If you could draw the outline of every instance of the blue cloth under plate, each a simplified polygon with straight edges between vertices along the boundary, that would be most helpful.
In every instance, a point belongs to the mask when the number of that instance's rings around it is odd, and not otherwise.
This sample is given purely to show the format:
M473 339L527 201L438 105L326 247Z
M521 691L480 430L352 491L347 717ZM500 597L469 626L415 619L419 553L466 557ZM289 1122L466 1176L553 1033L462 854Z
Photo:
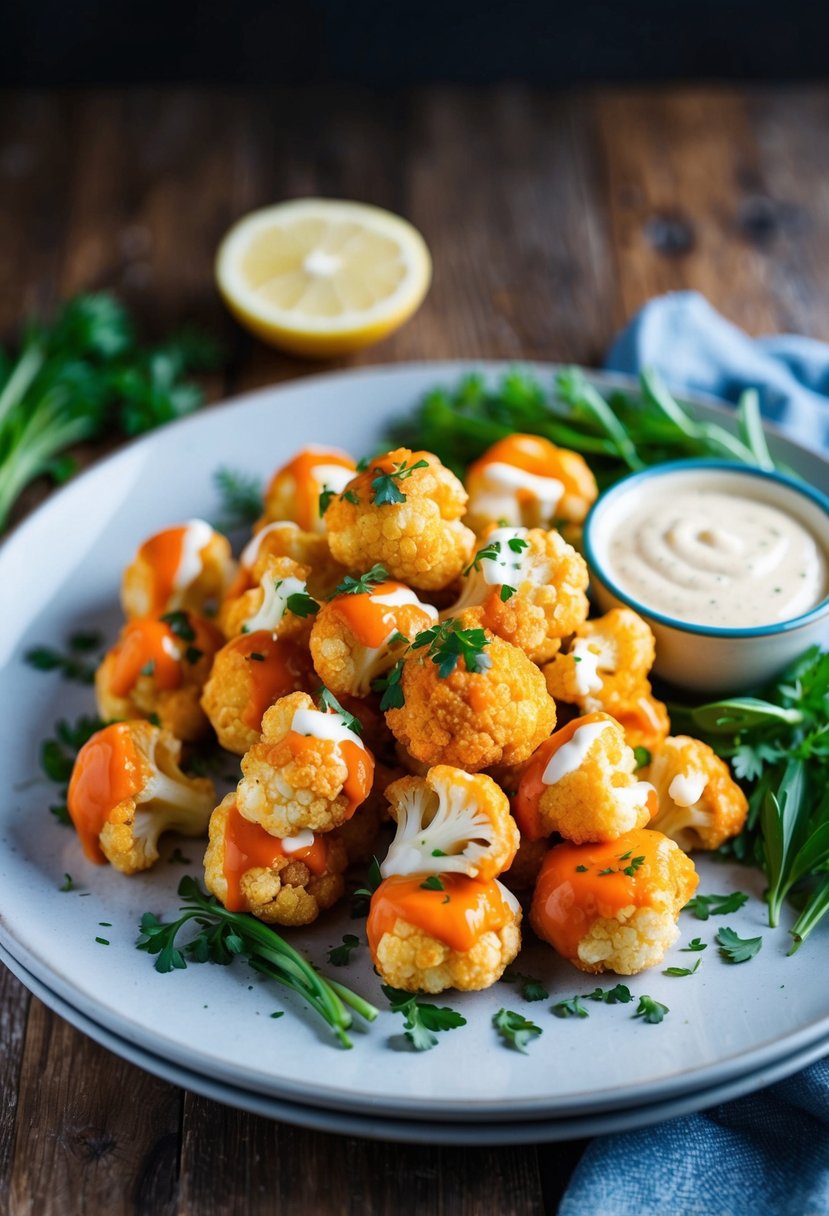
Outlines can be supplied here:
M758 1093L653 1127L597 1138L588 1145L559 1208L559 1216L749 1216L829 1216L829 1060L824 1060ZM645 367L655 367L674 390L699 390L735 402L744 388L758 388L764 415L805 446L829 452L829 344L791 335L752 339L721 316L697 293L685 292L654 299L643 308L613 344L606 361L607 369L635 374Z

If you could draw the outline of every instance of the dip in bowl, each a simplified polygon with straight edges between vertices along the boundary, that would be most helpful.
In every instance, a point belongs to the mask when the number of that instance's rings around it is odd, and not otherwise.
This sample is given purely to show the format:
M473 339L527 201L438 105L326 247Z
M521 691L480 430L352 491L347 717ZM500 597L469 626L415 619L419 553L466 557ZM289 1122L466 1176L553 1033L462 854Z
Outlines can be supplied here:
M596 601L603 610L628 605L646 620L656 636L656 674L679 686L711 693L736 692L768 681L811 644L829 642L829 499L817 489L786 475L713 459L670 462L629 476L605 492L595 504L584 526L584 545Z

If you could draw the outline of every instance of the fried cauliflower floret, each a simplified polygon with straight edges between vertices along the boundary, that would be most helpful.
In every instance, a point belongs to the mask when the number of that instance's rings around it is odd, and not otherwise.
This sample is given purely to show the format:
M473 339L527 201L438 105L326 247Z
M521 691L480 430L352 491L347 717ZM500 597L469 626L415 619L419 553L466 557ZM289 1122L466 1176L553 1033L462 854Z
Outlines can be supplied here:
M307 588L310 595L317 600L326 599L348 573L331 555L326 536L322 533L303 531L296 523L286 520L279 520L264 525L253 536L241 553L235 577L227 592L227 598L234 599L257 584L258 578L254 573L255 568L265 557L288 558L299 564L308 567Z
M306 648L290 640L274 637L269 631L258 631L233 637L215 655L212 668L203 690L201 704L221 746L241 756L260 739L262 716L268 708L282 697L294 691L310 692L318 687L309 652Z
M654 749L666 736L671 725L664 704L653 697L648 677L655 655L655 640L646 622L629 608L616 608L600 617L579 624L566 652L557 654L544 669L548 690L555 699L577 705L583 713L603 710L615 717L623 726L630 746Z
M126 875L149 869L159 858L158 839L164 832L175 831L191 837L205 834L215 799L213 783L206 778L188 778L179 767L181 743L169 733L142 719L111 724L94 734L78 752L69 785L67 805L87 859L101 865L107 861Z
M242 776L237 788L237 805L241 815L279 837L293 836L303 829L319 832L330 831L346 821L369 795L373 779L373 759L356 733L348 727L340 713L318 711L307 693L295 692L277 701L263 716L261 739L250 748L241 760Z
M254 564L253 571L256 581L252 588L233 598L228 596L223 600L219 615L219 623L226 637L231 638L240 634L266 630L279 638L304 639L310 634L311 620L318 607L317 603L309 594L307 588L308 567L287 558L272 557L265 554Z
M480 534L486 526L501 520L515 527L548 528L562 520L578 524L583 521L598 492L595 478L583 458L578 453L557 447L545 438L527 434L513 434L497 442L469 467L466 478L468 496L467 523Z
M319 498L325 491L342 492L355 473L355 462L348 454L338 448L310 445L299 452L287 463L275 472L266 491L263 516L257 525L261 527L273 521L295 521L304 532L320 532L324 530Z
M511 891L522 892L531 891L535 886L544 859L549 849L549 842L546 838L533 841L521 836L518 850L510 867L500 875L500 879Z
M134 618L125 625L117 642L105 655L95 674L95 690L99 716L106 721L133 718L156 718L162 727L182 741L197 741L209 730L209 722L199 702L216 652L223 644L223 635L211 622L179 610L160 618Z
M674 842L655 830L637 829L611 843L577 845L566 843L555 846L547 855L541 869L530 910L530 923L537 934L582 971L598 974L609 970L627 976L657 965L678 936L678 914L696 890L698 879L693 863Z
M233 575L233 564L229 540L203 520L193 519L184 524L173 526L151 536L141 544L133 560L124 572L121 589L121 602L126 618L156 616L170 611L185 610L202 615L219 602Z
M528 758L555 725L556 710L540 672L523 651L478 626L473 613L447 621L414 641L423 643L404 660L400 682L403 704L386 712L386 720L395 737L415 759L430 764L446 764L473 772L500 764L514 764Z
M354 477L343 494L332 499L324 518L333 557L354 572L364 570L379 562L393 577L418 590L440 590L459 574L468 561L475 542L474 534L461 523L467 496L460 481L430 453L401 448L376 457L365 470Z
M438 613L432 606L419 600L415 592L401 583L385 580L383 571L377 584L366 583L368 575L360 580L350 580L352 589L336 596L323 606L314 621L309 641L315 668L322 681L336 695L366 696L371 692L372 682L391 668L407 647L408 641L437 621Z
M714 850L741 831L749 808L744 793L732 778L727 764L704 742L687 736L668 737L653 756L651 763L642 770L642 776L656 787L660 810L651 825L675 841L684 850L704 849Z
M570 635L586 619L589 607L587 598L588 570L584 559L557 532L511 527L500 527L489 533L465 574L460 597L450 611L450 616L471 608L479 608L482 625L522 649L534 662L541 663L550 659L560 648L562 639Z
M210 817L208 846L204 860L206 888L229 910L249 912L262 921L288 926L311 924L322 911L334 905L343 894L346 853L343 844L330 836L316 836L311 832L303 832L290 839L278 839L238 814L235 793L229 793L215 809Z
M514 896L495 879L483 883L459 874L444 875L440 889L427 889L421 885L429 876L422 874L411 877L388 877L373 894L366 930L373 960L383 982L405 991L435 993L448 989L481 990L495 983L520 951L521 908Z
M644 827L656 812L656 795L652 785L634 778L636 763L633 751L625 741L624 732L615 719L604 713L594 713L573 720L539 746L521 776L513 807L522 834L532 840L548 837L555 831L574 843L610 841L633 829Z
M397 831L380 869L382 877L429 872L434 874L459 873L481 880L493 879L511 864L519 843L518 830L510 814L509 800L492 779L482 774L471 775L459 769L441 765L430 768L425 777L409 776L394 782L387 791L391 814L397 826Z

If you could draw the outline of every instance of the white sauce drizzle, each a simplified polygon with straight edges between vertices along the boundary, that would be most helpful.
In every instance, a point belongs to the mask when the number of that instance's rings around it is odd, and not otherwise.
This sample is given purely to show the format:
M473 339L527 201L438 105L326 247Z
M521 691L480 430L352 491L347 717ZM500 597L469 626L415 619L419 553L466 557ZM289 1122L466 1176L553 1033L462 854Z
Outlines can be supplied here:
M678 773L671 782L668 789L668 793L671 799L680 807L689 807L697 803L702 796L707 783L706 775L698 770Z
M274 632L282 621L287 607L288 597L306 592L306 583L294 577L288 577L281 580L274 580L272 575L268 575L261 583L263 591L263 601L258 611L244 622L244 632L254 632L260 630Z
M295 835L290 837L283 837L281 840L282 849L286 854L290 855L302 849L310 848L314 843L314 833L309 829L304 829Z
M543 784L550 786L555 784L580 767L592 745L609 726L607 721L595 723L588 723L576 729L571 739L558 748L549 759L541 778Z
M432 605L423 603L411 589L403 585L393 591L382 594L370 594L371 602L386 607L400 607L408 605L415 605L429 615L430 619L437 620L438 612Z
M161 640L161 649L171 658L177 662L181 660L182 656L182 652L170 636L163 636Z
M625 810L637 809L647 804L649 794L656 791L651 783L644 781L638 781L629 786L623 787L614 787L614 797L618 806Z
M292 720L290 729L298 734L336 743L351 742L364 750L364 745L358 735L347 727L338 713L326 713L321 711L302 708L295 711Z
M523 568L527 547L523 546L514 551L508 543L512 540L526 540L527 529L502 527L494 530L486 539L486 548L497 547L498 553L497 558L483 558L480 562L480 572L486 584L492 586L506 585L516 587L524 581Z
M602 655L596 647L596 643L586 638L578 638L572 645L569 653L574 660L574 683L577 694L582 697L598 692L602 689L604 681L598 673Z
M516 512L516 492L522 490L532 495L537 502L539 515L545 519L551 519L564 492L564 484L556 479L539 476L507 463L496 461L485 465L481 472L482 482L482 493L476 497L475 511L494 519L507 518L520 518L520 511Z
M337 494L341 493L356 475L356 471L339 465L322 463L312 467L311 474L320 487L325 487L333 491Z
M173 590L180 592L185 591L201 574L203 567L201 552L210 542L214 533L212 528L205 520L193 519L186 523L182 538L180 556L173 583Z
M240 559L241 566L248 569L252 568L258 557L262 544L266 537L278 529L290 528L298 531L298 525L291 521L276 521L267 525L254 535L243 550Z

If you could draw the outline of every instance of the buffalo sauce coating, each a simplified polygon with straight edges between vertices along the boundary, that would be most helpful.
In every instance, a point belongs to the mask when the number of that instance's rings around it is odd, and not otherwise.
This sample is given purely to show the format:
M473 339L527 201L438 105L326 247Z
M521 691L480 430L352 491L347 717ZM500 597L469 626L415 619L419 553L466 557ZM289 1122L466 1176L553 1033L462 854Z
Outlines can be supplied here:
M391 876L381 883L372 896L367 928L369 945L374 958L384 933L393 933L398 919L412 925L458 952L469 951L486 931L497 931L513 921L513 913L495 880L482 882L460 874L441 874L442 890L435 890L422 887L427 875Z
M571 741L577 730L584 725L614 720L604 712L593 712L572 720L542 743L532 755L522 775L513 803L513 810L522 835L531 840L540 839L549 834L539 820L539 800L547 787L543 780L543 775L551 758L562 746Z
M660 833L643 829L636 829L611 842L576 845L566 842L556 846L546 855L537 881L530 914L531 923L536 933L551 944L565 958L576 960L580 943L596 920L614 918L625 908L651 906L656 888L652 877L657 871L656 863L658 850L665 838Z
M247 701L242 716L243 723L254 731L260 731L263 714L276 700L294 691L301 691L307 688L311 672L306 653L292 642L282 639L274 639L269 631L256 631L235 637L223 649L241 656L246 662L246 672L248 680Z
M321 875L326 872L328 851L327 844L323 836L313 835L312 845L290 851L286 850L282 839L271 835L265 829L241 816L234 801L227 816L224 841L223 870L227 886L225 906L229 911L245 911L249 908L241 887L242 875L253 869L270 869L280 860L287 857L303 862L313 875Z
M366 799L372 788L374 773L374 759L361 744L343 740L334 744L347 770L347 775L341 789L347 800L345 818L349 820L356 810ZM292 730L285 737L294 759L299 759L303 752L312 748L316 750L321 740L314 736L301 734Z
M78 833L85 856L96 864L103 864L107 861L97 841L110 812L116 805L136 795L143 786L143 768L140 755L132 739L128 723L115 723L94 734L80 750L76 759L68 789L67 804L69 814Z
M437 616L427 608L413 602L386 604L377 601L381 598L390 597L404 593L408 598L413 595L403 583L388 581L379 584L367 593L340 595L332 602L332 606L360 644L368 649L379 649L397 631L410 638L433 623Z
M554 475L552 470L557 468L556 461L558 452L555 446L544 438L530 435L514 434L496 442L476 464L476 468L483 469L489 464L498 463L508 464L539 477L550 477Z
M315 470L328 465L354 470L355 466L351 458L335 449L317 448L311 447L300 452L276 474L270 493L287 478L292 478L294 485L295 521L303 531L314 531L318 526L320 514L319 500L322 487Z
M151 537L142 544L138 552L138 559L146 564L152 571L152 601L150 607L150 614L163 611L175 589L183 553L185 540L190 525L182 525L164 530Z
M119 697L125 697L134 688L141 674L151 674L159 690L170 690L179 687L182 680L181 660L183 651L182 643L178 640L169 625L160 620L149 618L138 618L125 625L115 650L110 684L112 693Z

